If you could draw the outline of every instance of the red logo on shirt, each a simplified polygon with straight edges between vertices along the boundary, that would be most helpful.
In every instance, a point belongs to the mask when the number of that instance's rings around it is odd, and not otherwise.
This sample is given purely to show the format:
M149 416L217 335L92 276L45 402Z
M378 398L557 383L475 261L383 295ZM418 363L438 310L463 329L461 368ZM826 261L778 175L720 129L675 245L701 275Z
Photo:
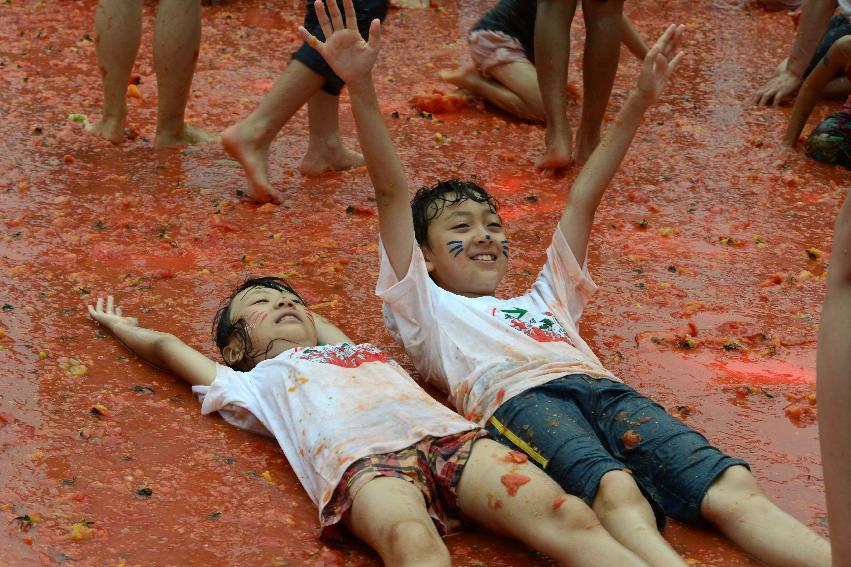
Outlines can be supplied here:
M548 311L542 314L537 314L537 319L534 315L522 320L529 312L523 308L501 309L491 308L491 314L495 317L502 314L512 328L523 333L537 342L564 342L570 345L575 346L569 336L557 321L552 312Z
M299 351L298 356L303 359L348 368L355 368L367 362L377 362L388 363L392 360L377 348L371 344L359 345L340 344L318 348L309 348Z

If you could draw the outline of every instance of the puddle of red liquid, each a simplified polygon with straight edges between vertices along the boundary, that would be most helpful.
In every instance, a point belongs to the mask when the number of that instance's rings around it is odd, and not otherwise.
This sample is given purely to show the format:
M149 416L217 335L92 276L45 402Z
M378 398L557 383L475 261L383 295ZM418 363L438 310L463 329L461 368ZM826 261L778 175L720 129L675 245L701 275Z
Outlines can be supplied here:
M281 207L258 207L239 198L245 176L217 145L160 151L152 148L157 93L150 50L152 6L147 6L143 42L136 68L141 98L130 99L130 125L140 136L117 148L90 138L68 114L97 115L102 95L92 36L95 1L0 3L0 117L0 330L0 557L11 564L240 564L249 565L378 564L377 555L357 545L333 552L320 541L317 514L274 442L234 429L216 417L202 417L187 385L142 363L87 321L85 306L108 291L147 326L173 332L214 358L209 324L220 300L247 274L283 274L350 335L376 343L410 368L410 363L384 331L379 303L373 293L377 269L376 216L345 213L375 208L364 170L303 179L296 170L307 145L305 112L298 115L271 146L271 178L285 194ZM651 110L597 214L588 265L601 289L583 317L582 331L607 367L666 407L689 406L687 421L726 451L747 458L762 486L782 507L823 535L827 530L816 425L791 421L784 408L814 390L815 339L833 223L848 175L778 147L788 110L746 108L741 102L772 70L765 62L785 51L793 32L783 13L743 12L726 4L676 1L625 8L648 39L673 20L687 24L686 59L660 104ZM408 105L412 95L440 87L436 71L466 59L465 32L490 2L443 0L441 10L390 12L384 31L384 48L375 76L381 104L414 188L443 177L475 177L499 197L515 254L501 294L522 293L538 272L576 170L559 179L539 177L531 165L543 146L543 130L490 110L468 108L428 121ZM190 123L218 132L253 110L299 43L294 30L302 18L301 6L258 5L229 1L204 9L203 42L188 112ZM472 529L446 540L455 564L550 565L549 561L485 531ZM705 565L749 565L749 560L717 533L671 524L664 534L683 555ZM609 115L613 117L635 80L638 65L624 52ZM697 330L693 349L654 343L650 335L675 335L691 321ZM353 145L354 127L345 93L340 107L343 136ZM736 386L760 386L772 395L735 396ZM82 521L93 531L80 541L71 539L72 527ZM579 21L573 38L574 56L580 54L583 35ZM812 124L837 108L826 103L814 113ZM804 252L812 246L828 253L814 261ZM571 80L578 80L580 61L572 58ZM760 287L775 274L785 274L775 285ZM36 519L26 532L17 517ZM580 108L572 103L569 114L576 125ZM108 411L99 417L89 411L97 403Z

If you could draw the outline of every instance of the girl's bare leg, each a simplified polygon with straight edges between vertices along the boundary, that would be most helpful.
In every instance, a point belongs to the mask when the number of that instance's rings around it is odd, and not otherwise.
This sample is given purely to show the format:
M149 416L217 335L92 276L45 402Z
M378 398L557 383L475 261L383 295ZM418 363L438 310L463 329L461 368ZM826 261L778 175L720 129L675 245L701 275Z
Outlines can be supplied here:
M774 566L827 567L832 563L829 543L771 502L759 488L751 473L743 466L734 466L727 469L711 486L701 504L701 514L723 533L747 552L765 564Z
M200 0L160 0L156 19L153 46L154 63L157 77L158 95L157 133L155 142L158 147L166 147L204 142L211 139L210 135L185 123L184 116L200 47L201 31Z
M449 554L427 511L423 495L414 485L402 479L390 477L379 477L365 484L355 496L352 506L343 519L345 525L351 532L373 548L380 556L385 565L392 567L418 566L427 567L447 567L451 564Z
M320 90L308 102L309 134L309 143L307 152L300 166L301 174L308 176L317 176L327 171L348 169L359 166L364 164L363 157L360 153L350 150L343 145L339 128L339 98Z
M264 97L258 107L250 115L240 122L226 129L222 134L222 143L225 150L244 167L249 187L249 193L254 200L262 202L282 202L279 193L272 188L268 180L268 156L270 144L280 130L301 107L317 94L326 79L297 60L293 60L279 77L269 93Z
M576 8L577 0L539 0L537 9L534 44L538 82L546 116L546 149L544 155L537 160L536 167L543 169L560 169L568 166L573 159L572 132L568 122L566 113L567 97L566 89L570 51L570 28Z
M100 135L114 143L123 141L127 113L126 92L134 61L139 48L141 38L142 0L100 0L95 15L96 52L103 81L104 101L103 117L98 122L87 126L87 130Z
M586 24L586 37L583 61L583 95L582 116L576 139L576 160L581 163L587 160L599 142L602 122L608 103L618 66L621 41L623 0L610 0L604 3L597 0L583 0L583 12Z
M523 456L492 440L483 439L476 441L457 488L459 507L465 516L498 533L518 539L565 565L595 567L643 566L647 564L615 540L600 523L592 510L578 498L568 495L542 471L528 461L517 463ZM510 495L509 486L525 479L529 481L517 487L515 495Z
M545 119L534 64L516 62L498 66L490 71L495 79L499 73L500 80L487 79L471 64L457 69L441 71L439 75L442 80L466 90L507 112L524 120L543 123Z

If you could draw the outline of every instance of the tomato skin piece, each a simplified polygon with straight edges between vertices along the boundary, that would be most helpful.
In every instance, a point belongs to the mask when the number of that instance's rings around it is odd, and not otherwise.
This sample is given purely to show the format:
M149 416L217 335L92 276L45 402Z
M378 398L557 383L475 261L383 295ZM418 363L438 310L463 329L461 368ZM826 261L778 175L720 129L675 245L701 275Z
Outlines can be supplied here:
M642 441L641 437L639 433L633 429L625 431L621 437L621 441L623 444L625 449L630 450L637 446Z
M509 496L515 496L520 487L531 481L530 477L520 474L509 473L509 474L502 475L500 479L502 483L507 489Z

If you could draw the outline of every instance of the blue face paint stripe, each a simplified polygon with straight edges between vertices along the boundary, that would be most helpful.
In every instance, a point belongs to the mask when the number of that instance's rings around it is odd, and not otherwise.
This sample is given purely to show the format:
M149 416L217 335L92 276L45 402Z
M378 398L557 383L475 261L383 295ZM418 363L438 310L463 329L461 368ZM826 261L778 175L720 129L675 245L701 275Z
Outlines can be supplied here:
M456 244L460 244L463 242L459 240L454 240L452 241L447 242L447 245Z
M463 248L459 247L458 251L454 254L454 257L457 257L459 254L463 252Z

